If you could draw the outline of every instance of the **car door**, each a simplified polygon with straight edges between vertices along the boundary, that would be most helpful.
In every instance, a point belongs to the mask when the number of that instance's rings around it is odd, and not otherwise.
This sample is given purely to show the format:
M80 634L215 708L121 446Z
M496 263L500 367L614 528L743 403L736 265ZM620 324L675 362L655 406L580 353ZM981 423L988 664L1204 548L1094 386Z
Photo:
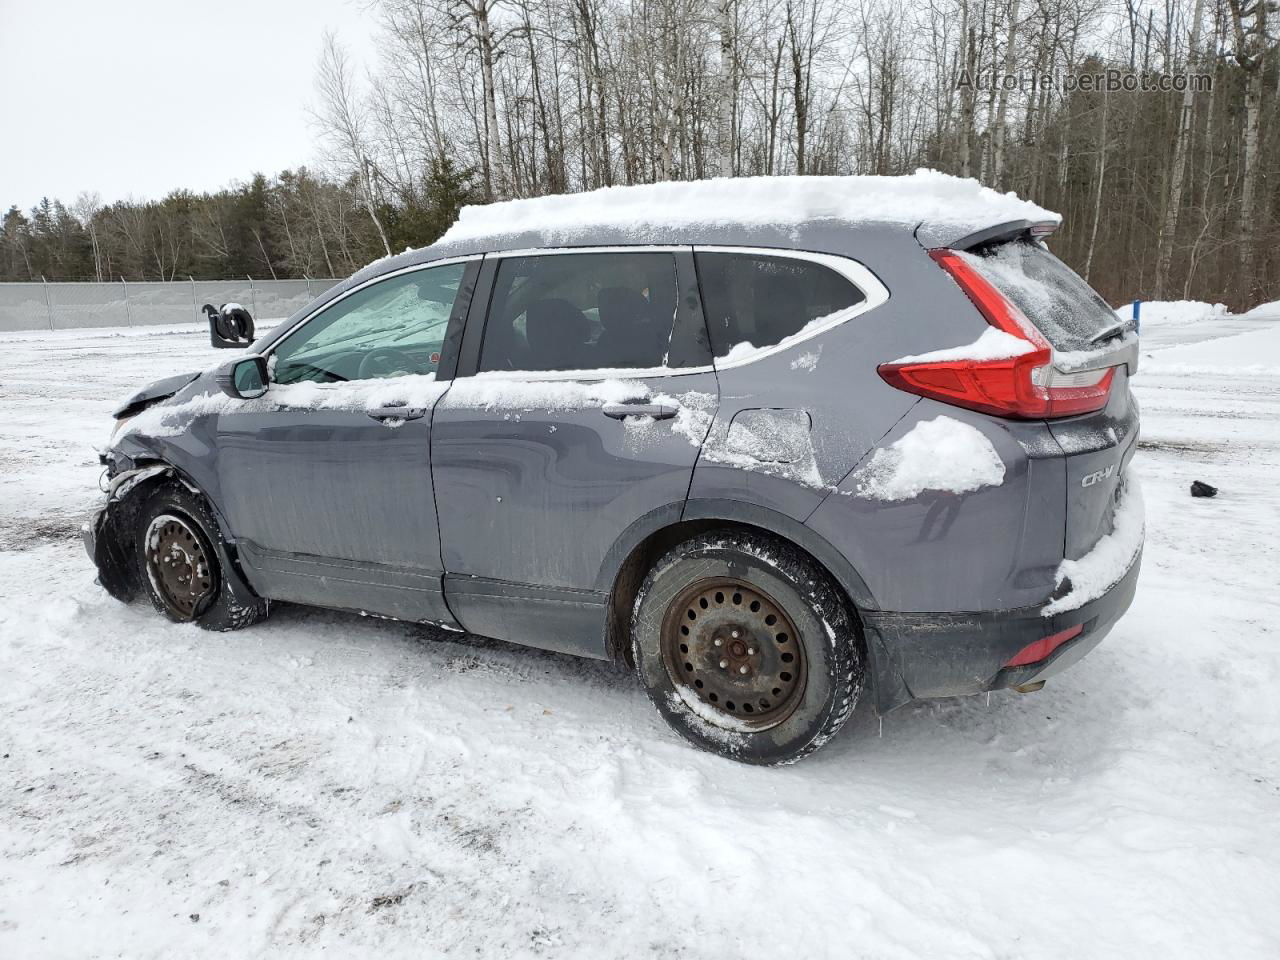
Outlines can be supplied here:
M219 418L217 468L225 514L242 560L256 586L269 597L456 625L443 599L442 567L430 469L432 412L456 364L457 342L480 264L479 258L420 266L353 288L271 346L267 353L272 382L265 396Z
M432 459L449 605L463 626L472 632L573 653L604 656L609 564L631 531L657 521L673 522L680 517L699 450L719 400L689 249L646 247L520 252L488 256L467 327L458 376L437 407L432 436Z

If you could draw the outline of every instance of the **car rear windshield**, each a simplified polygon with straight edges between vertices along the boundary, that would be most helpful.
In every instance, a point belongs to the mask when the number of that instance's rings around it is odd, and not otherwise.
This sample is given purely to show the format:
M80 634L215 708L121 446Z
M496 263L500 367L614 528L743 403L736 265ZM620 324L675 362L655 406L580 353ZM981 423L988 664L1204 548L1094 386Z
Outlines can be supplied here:
M965 252L960 255L1025 314L1058 351L1072 351L1096 348L1095 337L1120 322L1120 318L1096 292L1073 270L1037 242L1017 241L1002 244L976 252Z

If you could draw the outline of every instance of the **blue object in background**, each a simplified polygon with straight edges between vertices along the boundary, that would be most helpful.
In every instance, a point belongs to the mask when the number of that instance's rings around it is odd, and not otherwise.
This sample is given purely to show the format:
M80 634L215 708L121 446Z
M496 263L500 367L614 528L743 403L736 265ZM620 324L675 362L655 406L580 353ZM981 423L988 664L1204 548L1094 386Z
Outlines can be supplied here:
M1134 299L1132 307L1132 317L1134 324L1135 333L1140 333L1140 310L1142 301L1139 299Z

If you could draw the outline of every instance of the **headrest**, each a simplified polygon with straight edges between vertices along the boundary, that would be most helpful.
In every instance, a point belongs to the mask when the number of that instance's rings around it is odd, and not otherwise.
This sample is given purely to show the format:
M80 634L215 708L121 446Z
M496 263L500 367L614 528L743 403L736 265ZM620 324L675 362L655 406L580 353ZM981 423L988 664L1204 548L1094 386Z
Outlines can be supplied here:
M526 309L526 338L531 355L541 369L557 369L555 359L564 355L566 349L583 344L590 338L591 330L590 323L584 314L568 301L560 298L533 301Z
M609 330L646 325L653 320L653 305L640 293L630 288L618 287L605 287L600 290L597 296L600 320L603 327Z

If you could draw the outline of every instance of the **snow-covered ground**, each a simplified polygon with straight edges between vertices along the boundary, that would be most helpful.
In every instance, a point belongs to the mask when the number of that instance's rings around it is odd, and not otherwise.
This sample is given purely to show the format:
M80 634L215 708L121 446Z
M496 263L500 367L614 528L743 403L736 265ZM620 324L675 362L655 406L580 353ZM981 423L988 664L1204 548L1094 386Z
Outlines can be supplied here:
M1156 348L1176 344L1187 344L1220 338L1231 334L1259 329L1259 321L1280 321L1280 301L1262 304L1240 315L1231 315L1224 304L1211 304L1199 301L1151 301L1142 303L1140 310L1140 324L1143 343L1147 348ZM1126 304L1116 308L1117 316L1126 320L1132 317L1132 304Z
M1137 383L1145 427L1137 464L1144 477L1149 537L1136 605L1098 650L1037 694L926 702L877 719L863 707L834 743L796 767L748 769L694 750L666 728L623 668L326 611L281 606L265 624L224 636L167 624L144 605L121 607L97 588L76 534L99 475L92 446L105 438L111 404L137 383L220 360L201 333L16 335L0 338L0 958L302 955L548 957L1272 957L1280 955L1280 488L1280 324L1234 318L1152 328ZM1220 486L1216 500L1190 498L1194 478Z

